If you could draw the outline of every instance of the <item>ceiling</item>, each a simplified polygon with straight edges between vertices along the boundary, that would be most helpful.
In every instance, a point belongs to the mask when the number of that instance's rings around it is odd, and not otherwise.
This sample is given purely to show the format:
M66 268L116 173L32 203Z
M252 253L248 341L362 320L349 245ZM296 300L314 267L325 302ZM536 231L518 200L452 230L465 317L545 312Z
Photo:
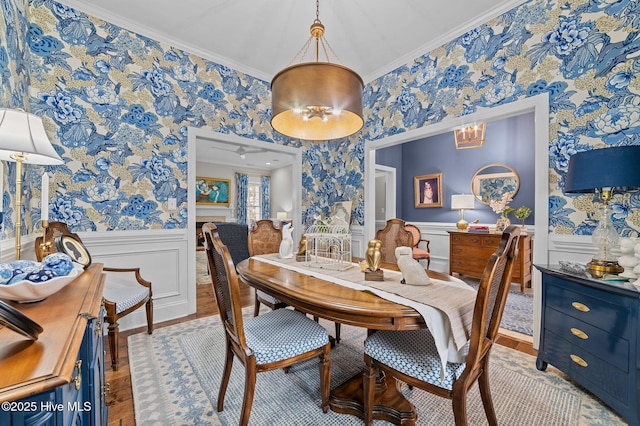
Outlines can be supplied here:
M214 164L222 164L245 168L265 170L271 170L280 168L293 163L295 156L287 153L268 150L269 143L264 144L265 148L257 148L255 143L251 146L238 143L224 142L211 140L207 138L199 138L197 149L197 161ZM245 159L240 156L244 154ZM244 149L244 153L240 151Z
M316 16L316 2L311 0L113 0L98 2L91 0L59 0L64 4L109 22L269 82L276 73L290 64L310 36L309 29ZM332 53L329 59L355 70L367 83L381 76L523 2L518 0L320 0L319 17L325 28L325 37L337 58ZM227 160L234 160L238 155L232 153ZM306 56L304 61L313 61L312 57ZM327 60L321 53L320 60Z

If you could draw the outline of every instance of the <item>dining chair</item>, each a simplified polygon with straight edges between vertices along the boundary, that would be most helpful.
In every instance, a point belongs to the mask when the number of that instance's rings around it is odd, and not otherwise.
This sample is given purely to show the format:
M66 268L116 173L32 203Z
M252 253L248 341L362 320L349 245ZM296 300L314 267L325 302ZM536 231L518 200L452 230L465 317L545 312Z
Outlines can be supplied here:
M249 232L249 237L248 242L250 256L265 254L278 253L282 237L282 231L274 226L272 220L258 220ZM289 305L268 294L256 289L255 292L255 301L254 316L258 316L261 303L273 309L280 309ZM339 343L341 336L341 327L340 323L335 323L335 342ZM316 323L319 318L315 317Z
M257 373L286 368L298 363L318 357L320 361L319 366L321 398L321 408L325 414L329 407L330 371L330 345L327 331L320 325L301 313L291 309L277 309L258 316L243 318L238 277L228 250L218 236L216 225L207 222L202 228L205 239L205 249L210 267L214 292L225 333L226 351L225 364L217 401L217 412L223 411L225 395L231 374L234 355L245 366L245 376L243 401L239 424L248 425L255 390Z
M365 424L370 425L373 420L374 398L376 379L381 371L387 377L395 378L409 385L452 400L452 406L456 425L467 425L466 402L467 392L477 379L486 416L490 425L498 424L490 392L488 369L491 349L497 335L505 305L517 252L517 244L521 229L516 226L510 226L503 232L500 244L487 263L482 276L475 301L466 361L462 363L447 363L444 378L440 377L442 365L432 336L428 329L404 331L378 331L365 340L364 354L365 365L363 381Z
M419 228L412 224L406 224L404 229L411 232L413 240L412 251L412 255L413 259L418 261L423 260L427 261L427 270L430 266L430 241L422 238L421 232ZM420 243L425 243L424 248L420 247Z
M248 234L248 241L249 255L252 256L264 254L278 253L282 238L282 230L275 227L272 220L266 219L259 220L251 228ZM255 301L254 316L258 316L261 303L273 309L280 309L289 305L276 298L262 291L255 289Z
M153 305L152 284L141 276L140 267L122 268L105 267L102 270L106 272L103 292L103 299L106 313L105 320L108 324L108 337L112 370L116 371L118 367L119 327L119 319L133 312L144 305L146 309L147 331L151 335L153 331ZM66 223L52 220L48 225L45 236L45 243L47 244L49 253L53 253L58 251L54 243L56 237L62 235L70 235L81 242L80 236L70 231ZM42 244L42 236L38 236L35 241L36 260L41 261L44 256Z
M397 260L395 254L395 248L402 246L413 247L413 235L409 230L405 229L406 225L405 221L397 218L388 219L384 228L377 231L376 234L376 239L382 242L381 252L382 256L382 262L397 263Z

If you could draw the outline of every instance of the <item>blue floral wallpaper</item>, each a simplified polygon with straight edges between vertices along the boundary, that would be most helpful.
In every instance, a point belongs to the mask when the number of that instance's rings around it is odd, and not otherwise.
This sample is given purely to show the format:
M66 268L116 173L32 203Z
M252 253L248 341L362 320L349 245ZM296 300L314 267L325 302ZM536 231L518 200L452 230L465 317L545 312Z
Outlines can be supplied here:
M3 84L1 100L4 106L24 105L42 118L65 165L46 168L53 182L50 203L51 219L66 220L74 231L176 228L186 227L186 130L189 125L275 143L303 145L303 209L305 221L317 214L326 214L334 201L353 200L352 223L363 225L363 141L373 140L545 92L550 94L549 140L550 204L550 232L558 234L591 234L598 218L597 206L589 196L571 197L561 194L569 156L576 151L615 145L639 144L640 116L640 63L636 58L640 44L640 5L632 0L529 1L366 85L365 92L365 128L352 138L318 144L288 140L270 129L270 96L268 83L48 0L2 0L3 17L0 29L0 68ZM622 234L637 234L640 227L640 195L636 193L613 199L613 222ZM33 171L25 187L38 199L39 173ZM167 197L178 197L179 214L171 217L166 206ZM35 206L28 212L37 219L40 210ZM10 205L9 190L4 193L5 206Z
M549 167L550 175L549 202L550 232L558 234L591 234L597 224L598 212L592 196L569 197L561 194L569 159L573 153L584 150L619 145L640 145L640 80L638 76L640 61L636 58L640 45L640 6L636 0L599 0L564 2L540 0L527 2L372 82L366 87L367 115L365 138L376 139L439 122L446 117L469 114L481 108L489 108L548 91L550 97L549 138ZM640 227L640 193L636 192L624 196L619 195L614 198L612 220L621 235L638 235Z

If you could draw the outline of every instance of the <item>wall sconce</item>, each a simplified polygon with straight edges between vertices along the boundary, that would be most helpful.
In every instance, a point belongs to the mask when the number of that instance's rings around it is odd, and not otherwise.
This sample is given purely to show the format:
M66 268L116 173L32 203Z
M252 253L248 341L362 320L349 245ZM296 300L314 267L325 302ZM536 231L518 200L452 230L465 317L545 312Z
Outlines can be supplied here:
M33 114L21 110L1 108L0 113L0 160L16 162L16 184L15 207L16 214L15 229L15 259L20 260L21 243L22 187L23 163L43 165L59 165L64 163L51 144L46 134L41 118ZM41 203L47 203L49 200L42 199Z
M482 147L485 139L485 130L486 126L485 123L479 123L472 126L464 127L460 129L455 129L454 132L456 145L456 149L477 148Z
M456 227L462 231L466 230L470 224L464 219L464 210L474 209L475 205L475 197L471 194L455 194L451 196L451 210L460 210L460 220L456 223Z
M624 269L618 263L611 250L618 246L618 235L610 220L609 203L615 191L622 192L640 188L640 145L634 145L590 150L577 153L570 157L564 188L564 193L595 193L599 200L603 203L601 219L592 236L593 242L597 249L592 261L587 264L588 269L592 276L601 277L605 274L620 274Z

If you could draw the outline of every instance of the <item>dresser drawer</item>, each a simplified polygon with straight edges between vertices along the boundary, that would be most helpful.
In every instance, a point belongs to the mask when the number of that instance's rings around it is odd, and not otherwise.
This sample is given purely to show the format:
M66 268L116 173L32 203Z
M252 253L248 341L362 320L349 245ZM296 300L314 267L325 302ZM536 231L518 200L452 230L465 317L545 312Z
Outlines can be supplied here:
M630 346L628 340L624 339L612 339L610 334L601 329L554 309L547 307L545 310L545 327L549 329L556 335L573 345L591 353L609 363L624 372L629 372L629 367Z
M490 247L494 249L499 243L501 238L501 234L489 234L460 233L456 234L451 234L451 241L456 244L462 244L467 247Z
M579 291L586 288L584 286L580 287L568 281L561 281L555 277L549 276L546 283L546 306L555 309L592 326L599 328L612 335L629 339L630 319L630 307L621 303L621 299L612 299L609 294L593 289L586 289L590 291Z
M543 333L544 345L544 359L567 374L599 397L606 400L612 405L620 407L629 405L628 373L619 369L588 351L566 340L546 328Z

